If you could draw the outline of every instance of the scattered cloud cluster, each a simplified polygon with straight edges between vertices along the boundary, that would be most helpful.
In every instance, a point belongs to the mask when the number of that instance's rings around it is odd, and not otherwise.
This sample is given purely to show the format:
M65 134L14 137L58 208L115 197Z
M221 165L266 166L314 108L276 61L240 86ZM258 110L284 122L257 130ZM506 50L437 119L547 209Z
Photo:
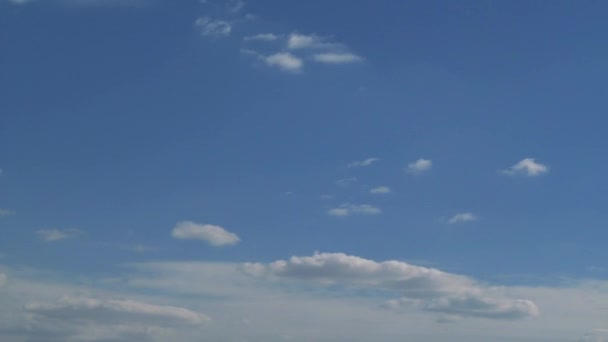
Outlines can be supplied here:
M467 222L476 221L479 219L474 214L469 212L464 212L466 213L460 213L456 214L448 220L449 225L450 224L460 223Z
M281 260L266 264L255 263L246 265L245 269L252 274L272 276L279 278L315 282L319 284L376 289L398 294L401 298L387 302L387 306L394 309L404 306L413 306L423 310L461 317L475 317L495 319L518 319L539 316L539 309L535 303L527 299L512 299L501 296L492 289L481 285L467 277L443 272L436 269L417 266L394 260L379 262L341 253L316 253L312 256L302 257L292 257L288 260Z
M534 158L525 158L520 161L512 166L506 169L502 170L502 173L509 175L521 175L533 177L535 176L539 176L548 172L549 170L548 166L537 162Z
M345 203L336 208L329 209L327 213L331 216L342 217L354 215L371 215L380 214L382 211L378 208L369 204L355 204Z
M427 159L421 158L413 162L408 164L406 168L406 171L412 174L421 174L425 172L430 170L432 167L432 161Z
M278 51L268 54L261 53L254 49L248 48L241 50L263 61L267 66L276 67L283 71L296 72L301 71L304 67L306 61L310 61L322 64L331 64L335 65L362 62L364 59L354 53L347 47L343 44L337 43L326 37L319 36L314 34L308 35L293 32L287 35L270 33L264 33L243 37L244 42L277 42L279 45L275 47Z
M39 238L46 242L55 242L75 237L81 234L81 231L78 229L42 229L37 231Z
M172 229L172 237L176 239L185 240L203 240L214 246L220 246L233 245L240 242L240 238L235 234L219 226L207 224L200 224L190 221L181 221Z

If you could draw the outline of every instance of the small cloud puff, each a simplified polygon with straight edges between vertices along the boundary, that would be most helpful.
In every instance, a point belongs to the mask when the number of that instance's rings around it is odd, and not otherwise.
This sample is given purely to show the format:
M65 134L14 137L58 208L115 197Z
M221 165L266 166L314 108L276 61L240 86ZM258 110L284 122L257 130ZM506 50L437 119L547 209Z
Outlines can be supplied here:
M514 175L537 176L547 173L549 170L548 166L544 165L540 163L536 162L534 158L525 158L520 161L514 165L502 171L502 173L509 175Z
M421 158L413 162L408 164L406 168L407 172L408 172L412 174L420 174L429 170L432 168L432 161L427 159Z
M181 240L203 240L214 246L234 245L240 242L240 238L235 234L230 232L219 226L207 224L200 224L190 221L181 221L172 229L172 237Z
M267 65L276 67L284 71L295 72L300 71L303 66L303 61L299 58L295 56L290 53L284 52L281 52L265 57L264 56L264 61Z

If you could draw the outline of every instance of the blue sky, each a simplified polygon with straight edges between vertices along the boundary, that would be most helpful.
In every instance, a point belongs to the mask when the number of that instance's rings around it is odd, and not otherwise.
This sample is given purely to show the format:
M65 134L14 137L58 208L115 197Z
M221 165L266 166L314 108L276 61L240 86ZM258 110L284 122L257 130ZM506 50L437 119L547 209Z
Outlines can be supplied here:
M0 336L7 341L56 341L191 340L197 335L222 340L369 340L364 333L387 340L445 341L447 330L466 341L607 341L599 302L608 300L605 204L601 196L608 187L603 156L608 46L605 42L607 4L598 1L496 2L466 1L332 1L0 0L0 290L5 290ZM371 327L349 333L339 327L362 319ZM94 316L103 310L126 317L121 324ZM265 322L279 322L281 329L252 320L258 310L268 310ZM173 319L175 324L159 324L151 312ZM83 325L66 311L92 319ZM294 324L279 308L292 307ZM311 319L311 312L326 320L327 326ZM576 320L559 313L567 309L576 313ZM59 327L52 321L65 313Z

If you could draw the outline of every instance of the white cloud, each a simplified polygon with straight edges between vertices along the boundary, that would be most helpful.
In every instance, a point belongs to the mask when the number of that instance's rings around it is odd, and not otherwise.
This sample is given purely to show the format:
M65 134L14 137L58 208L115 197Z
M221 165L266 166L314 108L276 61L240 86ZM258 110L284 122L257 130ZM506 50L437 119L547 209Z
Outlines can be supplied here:
M377 158L367 158L367 159L359 161L355 161L351 162L346 166L350 168L357 167L362 167L369 166L378 161L380 160Z
M214 246L234 245L240 242L240 238L235 234L230 232L219 226L207 224L200 224L190 221L181 221L172 229L172 237L183 240L203 240Z
M381 214L382 210L374 206L367 204L356 204L344 203L339 207L328 210L328 215L333 216L341 217L353 215L370 215Z
M334 64L343 64L350 63L359 62L363 61L363 58L357 55L350 53L345 53L330 52L326 53L322 53L313 55L314 60L321 63Z
M46 242L54 242L65 239L72 238L82 233L77 229L42 229L37 231L39 237Z
M416 174L420 174L429 170L432 168L432 161L427 159L420 158L414 162L408 164L406 169L409 173Z
M394 260L379 262L341 253L316 253L312 256L302 257L292 257L288 260L281 260L266 264L247 264L244 268L254 275L266 275L281 278L315 282L320 284L331 285L353 286L363 288L373 288L387 291L400 295L401 299L388 301L391 308L411 305L422 310L464 317L475 317L497 319L517 319L538 316L539 310L535 303L526 299L513 299L499 296L491 289L480 285L468 277L443 272L436 269L417 266Z
M7 279L7 275L4 273L0 273L0 286L2 286L6 283Z
M261 33L263 34L252 35L254 36L248 36L244 37L245 42L246 41L275 41L279 39L279 36L275 34L271 33Z
M200 17L195 21L195 25L200 31L201 35L205 36L214 37L224 37L230 35L232 30L232 26L229 22L222 20L215 20L209 17Z
M312 256L299 256L271 263L155 262L131 264L111 283L91 273L68 276L47 271L10 270L11 280L4 285L0 299L0 340L4 342L84 342L177 341L182 342L217 341L284 341L288 335L292 341L338 341L361 342L378 340L389 342L408 340L434 342L446 341L589 342L602 337L603 329L587 330L605 325L605 304L608 300L607 281L581 281L552 286L497 286L481 283L469 277L393 260L377 261L339 253L318 253ZM181 308L202 317L203 322L171 314L166 307ZM135 303L132 309L123 309L129 302L161 307L162 314L155 314ZM207 325L204 313L212 313L214 319ZM91 299L94 305L83 308L83 304Z
M538 176L548 172L549 170L548 166L544 165L540 163L536 162L534 158L525 158L520 161L514 165L502 171L505 174L511 175L515 175Z
M390 188L386 186L381 186L373 188L370 191L371 194L387 194L392 192Z
M15 215L15 211L7 209L0 209L0 217Z
M303 66L303 61L299 58L289 53L283 52L279 52L264 58L265 63L270 66L274 66L284 71L296 72L301 70Z
M478 218L473 214L469 212L464 212L466 213L459 213L455 215L448 220L448 223L452 224L466 222L476 221Z

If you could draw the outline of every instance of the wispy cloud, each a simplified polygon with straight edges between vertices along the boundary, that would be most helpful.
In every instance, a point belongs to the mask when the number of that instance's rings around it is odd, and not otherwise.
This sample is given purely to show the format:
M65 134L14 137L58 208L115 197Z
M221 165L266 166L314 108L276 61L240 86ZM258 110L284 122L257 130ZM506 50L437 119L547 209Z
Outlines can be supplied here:
M199 17L195 22L195 27L199 30L200 34L204 36L217 38L221 37L225 37L231 34L232 29L232 25L228 21L220 20L216 20L209 17Z
M329 42L326 38L315 35L308 35L293 33L288 36L287 41L287 47L292 50L301 49L327 49L341 47L343 46L341 44Z
M325 195L321 195L320 198L326 200L333 199L334 197L334 195L324 194Z
M378 161L380 160L377 158L369 158L364 160L359 161L355 161L351 162L346 166L350 168L357 167L362 167L369 166Z
M420 174L425 172L431 169L432 167L432 161L427 159L421 158L413 162L408 164L406 168L406 171L412 174Z
M303 65L303 61L299 58L292 54L287 52L279 52L264 58L265 63L270 66L274 66L284 71L295 72L302 70Z
M448 220L448 223L451 224L467 222L476 221L478 220L477 216L472 213L468 212L464 212L466 213L460 213L456 214Z
M78 236L82 233L79 229L42 229L37 231L39 238L46 242L54 242L71 238Z
M378 186L380 187L375 187L371 189L370 188L370 193L373 194L388 194L392 192L392 191L389 187L385 186Z
M245 1L241 0L229 0L227 4L227 10L230 12L236 13L241 11L245 6L246 5Z
M340 179L335 182L338 186L346 188L347 187L348 187L354 183L357 182L357 178L355 177L352 177L348 178Z
M260 33L262 34L258 34L250 36L245 36L243 39L246 41L275 41L279 39L279 36L275 34L271 33Z
M326 53L315 54L313 57L314 60L321 63L332 64L343 64L359 62L363 61L363 58L355 54L351 53L343 53L330 52Z
M327 214L331 216L342 217L354 215L374 215L382 213L381 209L376 207L369 204L355 204L345 203L336 208L328 209Z
M234 245L240 242L240 238L235 234L219 226L207 224L200 224L190 221L181 221L172 229L172 237L182 240L203 240L214 246Z
M509 175L514 175L537 176L547 173L550 169L546 165L536 162L534 158L525 158L520 161L514 165L506 169L502 170L502 173Z
M15 211L14 210L4 209L0 209L0 217L10 216L15 215Z

